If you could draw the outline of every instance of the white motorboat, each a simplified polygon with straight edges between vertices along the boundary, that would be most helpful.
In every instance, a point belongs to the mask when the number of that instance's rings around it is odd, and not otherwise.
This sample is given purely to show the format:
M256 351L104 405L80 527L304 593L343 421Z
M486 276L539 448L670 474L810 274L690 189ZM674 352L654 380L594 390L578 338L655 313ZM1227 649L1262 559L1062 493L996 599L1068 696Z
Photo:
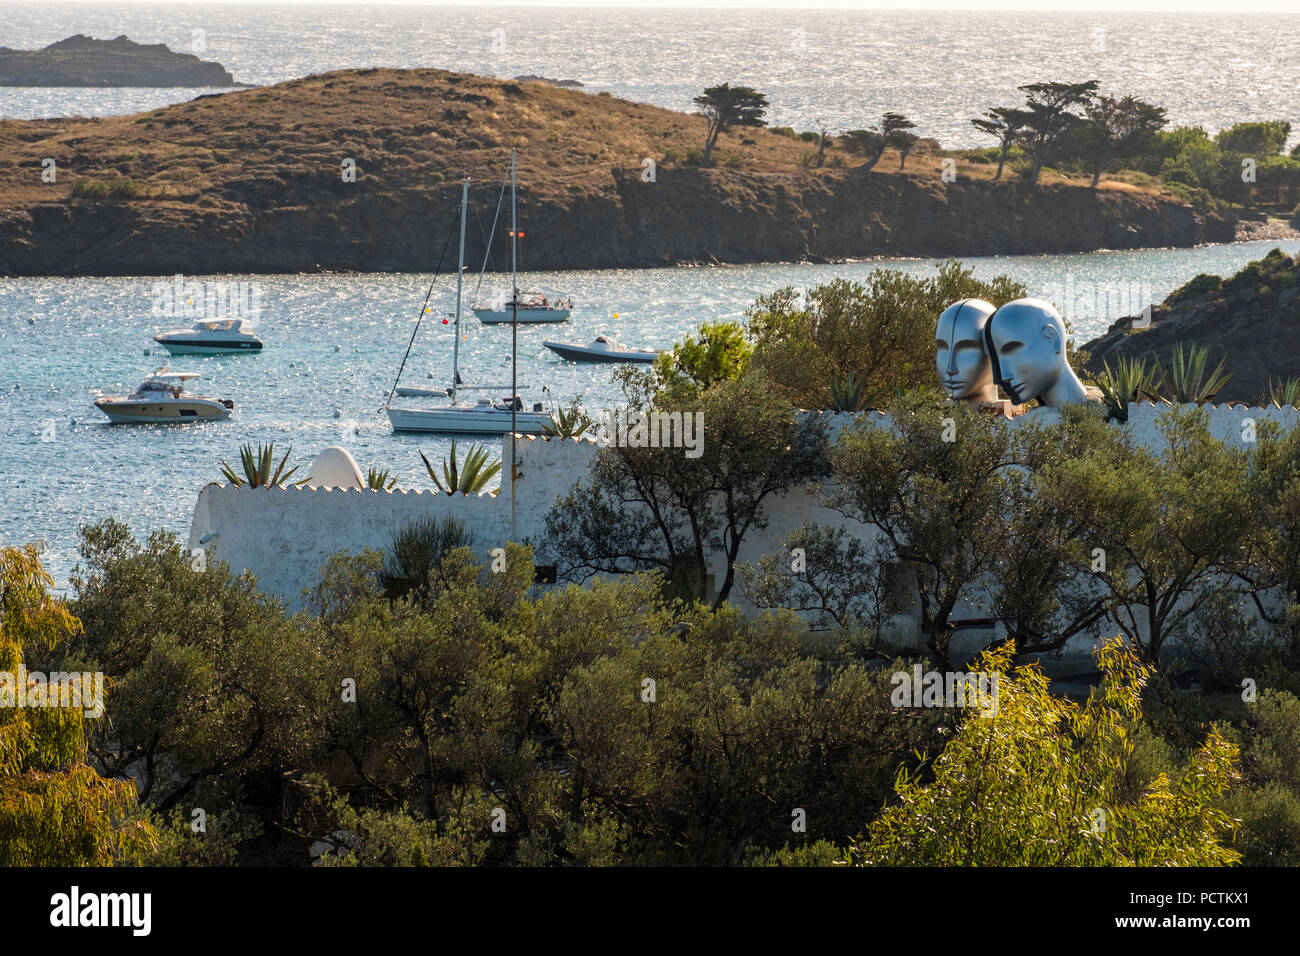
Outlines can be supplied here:
M147 377L130 396L97 396L94 404L114 424L170 424L224 420L230 418L234 405L232 400L186 395L184 387L186 382L199 378L199 372L171 372L165 366Z
M651 363L662 353L658 350L629 348L619 345L615 340L607 336L599 335L588 347L572 343L544 341L543 345L561 357L572 361L614 363Z
M539 292L519 292L517 319L519 324L555 324L567 322L572 311L572 299L567 301L560 299L552 301ZM515 310L512 306L512 302L507 298L504 303L490 307L473 307L472 310L483 324L512 324L515 319Z
M250 321L242 318L216 318L199 320L189 329L174 330L157 335L154 340L165 347L172 355L221 354L245 352L260 352L263 348L263 342L254 332Z
M395 382L393 392L409 397L449 397L451 404L426 407L386 407L393 432L412 432L460 435L542 434L553 422L552 416L544 411L541 403L534 404L532 411L526 411L513 384L508 388L512 395L500 400L484 398L472 404L460 400L460 393L467 391L502 391L505 386L467 386L462 383L459 372L459 357L466 218L469 180L462 183L462 199L460 217L460 246L454 322L452 385L445 388L401 387ZM511 178L514 178L514 156L512 152Z

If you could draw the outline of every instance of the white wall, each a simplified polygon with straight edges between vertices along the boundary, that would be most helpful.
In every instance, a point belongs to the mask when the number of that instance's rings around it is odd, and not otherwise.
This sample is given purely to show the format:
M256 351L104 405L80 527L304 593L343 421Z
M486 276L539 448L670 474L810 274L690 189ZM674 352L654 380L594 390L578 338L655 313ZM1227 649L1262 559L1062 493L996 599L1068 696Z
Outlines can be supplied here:
M192 522L189 547L204 547L213 558L228 562L234 570L248 569L257 576L263 591L283 597L293 607L300 606L302 591L316 584L325 559L333 552L388 548L396 531L420 517L456 514L468 522L486 561L489 550L511 539L536 543L542 539L545 516L559 497L587 472L599 446L592 439L564 440L521 436L515 439L519 478L515 485L515 525L512 537L508 439L502 439L503 485L498 495L451 496L429 491L382 492L315 488L250 489L211 484L201 490ZM782 552L786 536L806 521L850 527L865 539L875 530L847 519L824 506L818 497L800 489L768 499L768 527L747 537L739 556L741 563L755 563L765 552ZM1241 405L1208 406L1214 436L1243 446L1244 421L1273 419L1288 430L1296 424L1298 410ZM1157 421L1167 406L1147 404L1133 406L1126 426L1152 449L1164 448ZM1060 420L1057 410L1039 407L1012 422L1014 428L1027 422ZM827 421L832 438L855 417L847 414L818 413ZM868 416L877 427L890 427L889 416L874 412ZM1074 654L1086 656L1091 640L1076 642ZM719 560L712 570L720 582L726 570ZM898 621L898 633L914 630L914 623ZM978 597L967 613L982 615ZM732 596L746 606L738 587Z

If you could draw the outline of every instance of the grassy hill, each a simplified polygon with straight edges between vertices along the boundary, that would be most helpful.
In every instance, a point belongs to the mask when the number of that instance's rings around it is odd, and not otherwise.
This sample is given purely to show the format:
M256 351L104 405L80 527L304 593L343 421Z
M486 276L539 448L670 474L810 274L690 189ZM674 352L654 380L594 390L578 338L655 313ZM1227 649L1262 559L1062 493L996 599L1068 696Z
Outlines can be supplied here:
M1050 179L1033 193L990 181L991 168L957 152L958 182L942 183L936 151L913 154L904 173L889 153L870 174L850 166L807 168L815 146L779 131L747 129L722 137L713 168L701 169L689 160L705 138L704 118L538 82L503 81L436 70L342 70L267 87L215 95L133 116L0 122L0 272L15 274L165 274L171 272L428 269L435 258L458 200L458 180L472 177L476 214L489 223L510 148L518 148L524 267L536 268L647 266L685 262L826 259L896 254L983 254L1189 244L1223 236L1224 224L1203 220L1177 200L1118 182L1100 190ZM44 159L57 162L57 181L42 181ZM481 255L482 237L471 227L470 261ZM342 181L343 160L355 160L356 182ZM643 181L643 160L655 160L655 182Z

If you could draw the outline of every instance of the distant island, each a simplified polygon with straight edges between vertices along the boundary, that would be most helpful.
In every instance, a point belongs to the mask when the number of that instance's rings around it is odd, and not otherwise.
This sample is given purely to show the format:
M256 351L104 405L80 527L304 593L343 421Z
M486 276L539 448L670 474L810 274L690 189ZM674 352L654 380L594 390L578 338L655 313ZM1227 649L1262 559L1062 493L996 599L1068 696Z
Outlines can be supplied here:
M110 40L99 40L78 34L34 51L0 48L0 86L41 87L242 87L220 63L200 60L196 55L173 52L165 44L139 44L122 35Z
M520 216L527 227L519 262L525 270L648 267L685 264L844 260L878 257L1065 253L1110 248L1184 247L1234 239L1237 217L1198 210L1185 199L1152 185L1044 175L1035 189L995 177L988 151L943 151L933 140L914 143L906 169L894 151L873 168L850 164L855 155L836 145L819 169L817 136L780 128L738 127L721 132L711 166L699 161L709 128L707 117L538 82L494 79L433 69L362 69L330 72L254 89L205 96L136 115L0 122L0 275L167 275L175 272L430 271L458 206L459 180L469 175L473 204L495 204L511 147L519 149ZM470 229L466 258L482 262L484 237ZM961 174L949 183L940 173L955 162Z
M519 81L530 82L541 82L563 88L582 88L583 84L577 80L569 79L557 79L533 74L517 75L515 79Z

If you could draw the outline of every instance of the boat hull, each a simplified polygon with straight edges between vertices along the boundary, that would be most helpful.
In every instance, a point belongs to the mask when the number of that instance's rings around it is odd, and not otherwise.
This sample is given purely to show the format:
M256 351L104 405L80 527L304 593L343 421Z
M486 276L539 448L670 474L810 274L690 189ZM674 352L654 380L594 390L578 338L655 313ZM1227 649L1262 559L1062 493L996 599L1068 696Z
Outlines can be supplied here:
M596 350L585 347L547 341L542 344L561 357L571 361L609 363L650 363L657 359L659 352L609 351Z
M426 409L390 408L387 412L394 432L427 433L457 435L503 435L511 432L511 415L508 411L486 410L470 407L447 406ZM522 434L542 434L546 426L552 425L552 417L545 413L517 411L514 416L516 432Z
M96 407L107 416L111 424L178 424L227 420L233 409L215 401L201 400L186 400L162 403L156 401L102 400L95 403Z
M567 322L570 316L570 309L520 309L518 313L518 324L558 324ZM514 312L510 310L500 310L476 308L472 310L483 324L511 324L514 320Z
M234 342L166 341L155 338L156 342L161 345L172 355L231 354L254 352L259 352L263 349L263 345L260 341L252 342Z

